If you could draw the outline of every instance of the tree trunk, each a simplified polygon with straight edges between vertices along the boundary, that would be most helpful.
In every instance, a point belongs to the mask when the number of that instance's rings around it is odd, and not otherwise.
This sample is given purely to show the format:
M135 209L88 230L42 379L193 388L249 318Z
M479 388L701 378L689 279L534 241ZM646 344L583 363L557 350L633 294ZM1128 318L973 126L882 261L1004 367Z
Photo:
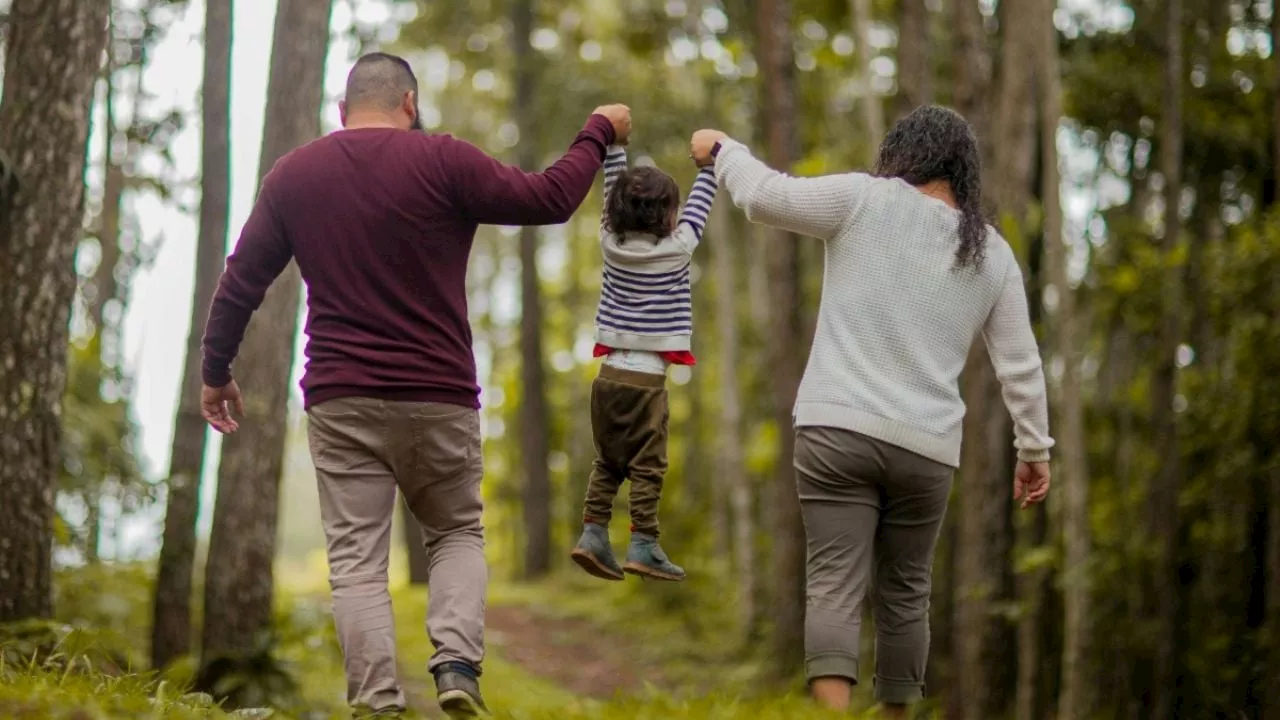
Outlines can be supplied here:
M125 186L124 164L129 156L127 138L123 154L114 152L119 129L115 115L118 83L112 71L105 73L106 85L104 103L106 149L104 161L104 178L101 211L96 224L99 253L99 261L92 280L92 292L89 312L102 348L105 344L107 305L118 295L118 285L115 275L120 259L120 244L122 205ZM104 364L108 364L109 358L103 357Z
M1280 52L1273 51L1271 55L1273 84L1273 118L1272 122L1273 140L1273 183L1275 187L1274 194L1280 199ZM1271 17L1271 48L1280 48L1280 11L1280 6L1273 1Z
M549 450L547 396L542 340L543 315L537 265L538 235L536 228L523 227L520 234L521 284L522 307L520 336L522 397L520 407L520 436L524 475L523 514L525 537L523 575L525 579L537 579L549 573L551 565L551 486L548 465ZM537 148L534 132L534 94L536 80L530 41L533 28L534 0L520 0L514 4L512 18L514 53L515 90L513 114L521 135L517 160L523 169L533 171L537 162Z
M954 29L952 41L953 83L953 105L972 125L983 149L990 149L992 142L988 135L988 94L990 82L990 57L982 25L983 20L976 0L951 0L951 22ZM989 155L983 154L984 164L989 159Z
M794 440L792 413L802 369L800 276L797 249L798 238L771 229L767 247L770 272L770 338L774 414L779 440L772 505L774 616L771 657L782 676L789 676L800 669L803 658L805 540L792 467ZM796 86L789 0L759 0L757 7L758 56L764 82L764 111L769 163L774 167L787 172L796 154Z
M1261 720L1277 720L1280 716L1280 683L1274 680L1280 677L1280 467L1273 467L1264 481L1268 486L1268 540L1266 560L1266 621L1268 644L1267 680L1262 683L1264 687L1264 712Z
M1090 587L1088 567L1090 548L1087 459L1082 390L1079 322L1075 292L1069 283L1061 201L1059 156L1055 142L1062 111L1058 34L1052 19L1057 0L1040 0L1039 83L1041 126L1042 197L1044 205L1044 259L1049 281L1056 291L1057 307L1051 320L1053 352L1063 361L1056 413L1059 485L1062 496L1061 513L1064 550L1063 594L1064 612L1062 676L1057 717L1061 720L1082 720L1092 716L1091 681L1087 664L1090 636Z
M850 0L857 48L861 93L862 120L867 157L867 167L874 167L880 143L884 135L884 116L881 101L874 89L872 79L873 73L871 65L874 55L870 42L872 18L871 0Z
M203 463L207 440L207 428L200 411L202 329L225 261L230 189L230 97L233 0L206 0L202 102L201 199L194 286L184 365L168 473L166 514L156 582L152 637L152 667L158 670L191 651L191 599L196 543L196 530Z
M1183 137L1182 120L1182 0L1166 0L1165 54L1160 165L1164 183L1164 222L1162 248L1165 265L1161 282L1161 319L1158 342L1159 352L1152 384L1152 414L1154 425L1154 446L1163 448L1152 494L1151 536L1157 548L1153 588L1157 626L1150 720L1170 720L1178 715L1176 637L1180 590L1177 576L1178 496L1182 472L1177 416L1173 406L1176 393L1176 356L1180 338L1179 316L1182 309L1182 270L1173 260L1180 242L1180 202L1182 186L1181 170Z
M917 107L933 102L933 75L930 39L930 16L927 0L900 0L898 16L898 92L895 103L895 115L898 120L908 114Z
M1280 678L1280 467L1271 471L1267 480L1269 493L1266 605L1266 624L1269 642L1267 672L1271 682L1264 682L1265 691L1263 720L1280 720L1280 682L1276 682L1274 678ZM1273 183L1276 195L1280 198L1280 52L1271 52L1273 67ZM1271 30L1272 48L1280 48L1280 7L1273 3Z
M401 495L402 500L400 504L402 523L402 538L405 546L408 574L408 581L410 585L423 586L427 584L429 576L429 559L425 549L421 526L408 508Z
M738 584L740 618L743 628L750 628L756 616L755 601L757 589L754 552L755 525L752 504L750 479L745 471L742 430L742 410L737 362L740 352L738 321L738 293L727 198L720 198L713 205L711 218L707 229L714 281L719 331L719 357L721 361L718 467L714 475L717 482L717 495L729 498L732 518L732 541L722 541L732 549L732 565Z
M568 376L569 386L568 395L570 411L567 420L567 437L564 448L568 458L568 470L563 501L566 511L564 517L570 543L581 533L583 524L582 508L593 458L589 406L590 385L581 381L575 356L574 369ZM566 346L570 353L574 352L580 328L580 316L585 294L582 282L585 252L580 232L570 232L568 236L568 284L564 297L564 305L569 315L567 323ZM598 226L591 222L591 236L595 235ZM596 248L595 241L589 247Z
M1001 692L1006 677L997 672L1009 667L990 662L1008 628L993 612L1009 590L1007 544L1009 533L1009 456L1010 419L1001 402L1000 388L984 345L977 344L962 376L962 388L967 408L962 457L956 576L956 678L964 718L975 720L1001 713L1012 698ZM980 136L985 157L994 159L987 172L1001 230L1017 233L1007 238L1017 251L1025 249L1022 235L1030 194L1034 148L1034 108L1032 91L1034 0L1007 0L1001 3L1001 59L996 98L990 99L966 84L974 81L985 87L985 65L975 7L967 2L957 20L957 49L970 55L957 59L967 83L957 86L957 97L974 108L975 129L990 128ZM993 116L988 118L987 107L995 108Z
M7 154L20 187L0 201L0 328L0 516L0 623L51 615L51 562L55 491L60 462L62 396L65 388L69 318L76 285L73 257L82 236L85 160L93 92L106 43L110 0L13 0L7 31L3 96L0 100L0 150Z
M240 353L237 378L245 399L246 416L240 420L244 430L224 438L205 584L205 611L202 655L205 663L221 655L236 655L253 650L259 634L270 630L273 589L272 565L276 536L278 496L286 439L289 390L302 279L293 262L267 293L263 304L250 323ZM275 22L259 174L260 182L281 156L320 135L320 117L332 0L280 0Z

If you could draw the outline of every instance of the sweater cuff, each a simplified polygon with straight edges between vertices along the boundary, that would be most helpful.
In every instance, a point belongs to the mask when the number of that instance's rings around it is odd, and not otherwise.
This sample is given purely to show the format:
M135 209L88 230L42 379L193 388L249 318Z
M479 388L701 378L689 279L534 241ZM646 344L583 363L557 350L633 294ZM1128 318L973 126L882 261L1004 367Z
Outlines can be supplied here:
M579 137L584 135L595 138L601 142L605 148L614 145L616 138L616 132L612 123L603 115L594 112L588 119L581 132Z
M1036 450L1019 449L1017 453L1018 460L1028 463L1035 463L1048 462L1051 456L1048 448Z
M216 364L205 359L202 369L202 380L204 385L213 388L219 388L224 387L230 383L232 379L231 373L229 367L220 367Z

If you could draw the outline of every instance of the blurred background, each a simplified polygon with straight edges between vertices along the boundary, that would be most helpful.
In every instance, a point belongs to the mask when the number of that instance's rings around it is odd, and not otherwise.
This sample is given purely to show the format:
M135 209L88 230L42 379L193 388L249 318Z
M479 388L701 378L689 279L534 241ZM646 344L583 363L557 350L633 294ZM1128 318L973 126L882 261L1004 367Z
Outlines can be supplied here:
M1019 512L1012 501L1012 429L985 353L978 347L962 382L968 408L964 456L935 566L928 712L947 718L1280 718L1280 222L1273 210L1280 184L1280 20L1273 0L477 0L240 0L114 0L2 1L6 57L0 135L5 164L23 168L15 117L42 70L35 52L10 52L59 42L57 23L37 24L42 1L109 24L101 62L84 66L91 100L83 180L83 221L66 241L76 273L9 274L3 285L32 288L63 274L71 308L66 344L65 390L52 379L39 392L62 398L57 461L23 471L21 442L0 456L0 521L17 533L20 488L52 488L53 522L20 527L48 536L55 569L51 585L17 587L0 620L54 619L8 631L11 641L49 649L87 632L124 669L164 668L241 706L341 707L341 676L328 617L323 540L300 393L302 293L292 270L259 312L236 367L252 408L240 434L224 442L198 420L198 339L210 293L253 202L261 173L282 153L338 126L337 105L351 61L371 49L403 54L418 72L424 126L470 140L503 160L537 170L559 157L595 105L623 101L633 110L632 158L692 182L687 140L698 127L719 127L795 175L870 169L886 127L921 103L943 103L967 115L982 142L987 213L1020 256L1052 397L1055 487L1046 506ZM790 703L802 661L802 541L790 462L790 409L813 329L822 278L821 243L772 237L721 199L694 262L697 368L671 371L671 467L663 497L664 546L690 573L684 585L594 584L569 570L592 453L587 406L599 272L597 187L571 223L540 230L482 227L472 257L468 290L482 390L488 552L494 577L493 664L518 692L508 702L585 713L704 717L799 716ZM420 631L423 569L414 529L398 523L392 569L407 665L421 666L429 650ZM743 699L662 711L645 704L646 683L666 697ZM867 641L860 703L869 703L873 645ZM29 376L0 361L6 391ZM16 689L12 707L39 702Z

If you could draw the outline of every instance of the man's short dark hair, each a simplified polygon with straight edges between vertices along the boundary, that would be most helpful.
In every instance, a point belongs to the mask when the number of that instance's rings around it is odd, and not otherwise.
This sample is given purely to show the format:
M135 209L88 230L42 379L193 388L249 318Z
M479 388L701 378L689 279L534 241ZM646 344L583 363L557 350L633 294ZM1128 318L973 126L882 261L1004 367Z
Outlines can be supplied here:
M397 56L381 52L373 52L360 57L349 72L345 92L345 102L348 110L368 110L391 111L399 107L406 92L412 91L416 94L419 88L416 77L407 61Z

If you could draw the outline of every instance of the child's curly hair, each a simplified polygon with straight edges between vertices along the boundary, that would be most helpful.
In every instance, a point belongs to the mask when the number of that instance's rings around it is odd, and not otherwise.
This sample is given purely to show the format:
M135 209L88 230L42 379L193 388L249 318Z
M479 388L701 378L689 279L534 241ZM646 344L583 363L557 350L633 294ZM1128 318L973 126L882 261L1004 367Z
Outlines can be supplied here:
M630 233L642 233L665 237L674 232L675 213L680 201L679 189L673 178L655 167L644 166L627 169L618 176L606 201L604 219L605 228L620 236Z

